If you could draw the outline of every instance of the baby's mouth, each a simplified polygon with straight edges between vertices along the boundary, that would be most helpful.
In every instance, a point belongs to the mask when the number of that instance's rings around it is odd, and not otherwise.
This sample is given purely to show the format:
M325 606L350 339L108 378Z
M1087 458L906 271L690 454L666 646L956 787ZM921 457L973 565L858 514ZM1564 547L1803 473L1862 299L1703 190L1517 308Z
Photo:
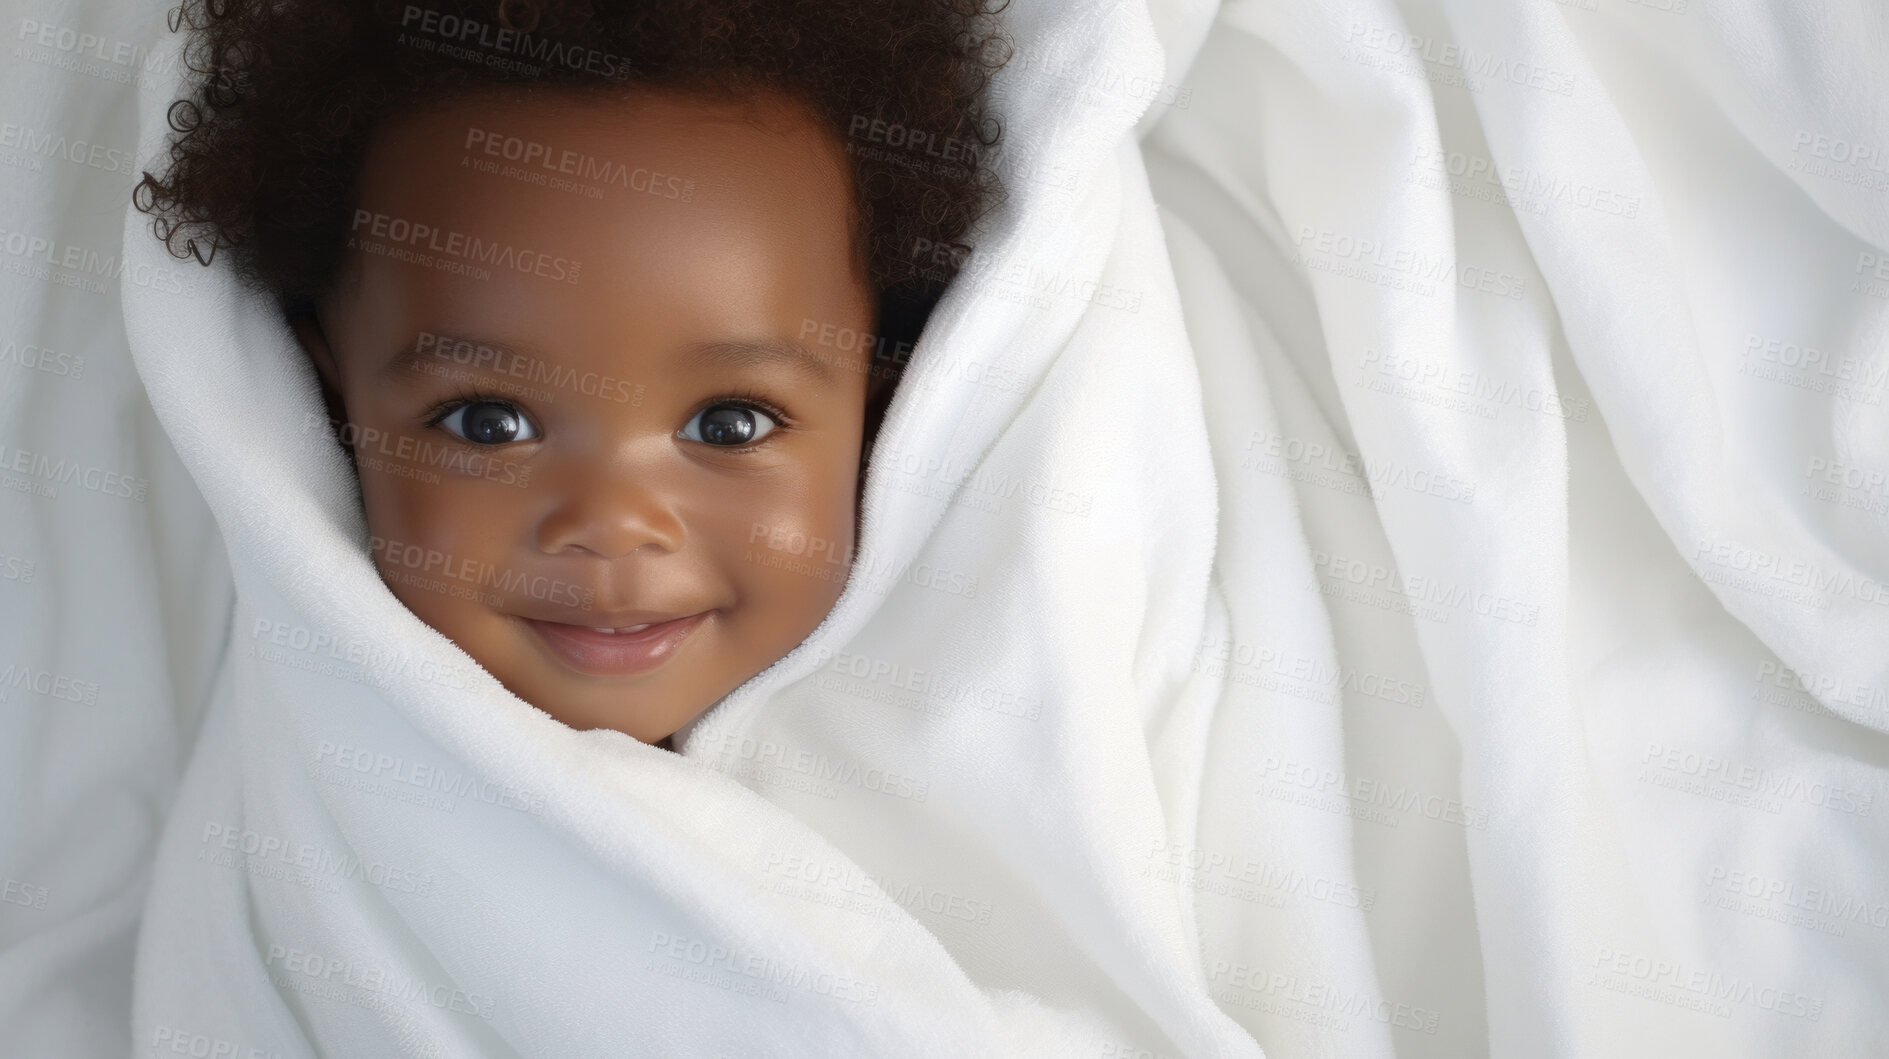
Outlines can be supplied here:
M684 641L714 611L710 610L672 619L618 626L593 627L527 618L523 619L551 655L568 667L590 675L607 676L637 675L656 669L677 653Z

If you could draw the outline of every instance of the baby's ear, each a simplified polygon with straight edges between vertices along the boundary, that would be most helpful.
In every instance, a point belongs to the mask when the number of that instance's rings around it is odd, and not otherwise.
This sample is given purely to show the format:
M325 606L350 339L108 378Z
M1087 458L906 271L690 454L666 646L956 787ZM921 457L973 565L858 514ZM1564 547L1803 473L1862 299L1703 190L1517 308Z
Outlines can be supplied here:
M314 312L290 313L289 321L299 343L315 366L321 382L323 404L330 421L337 424L348 421L337 358ZM353 447L344 446L353 459Z
M897 379L891 371L875 371L869 377L863 419L862 468L881 427L896 387Z
M325 389L331 394L340 395L341 389L337 359L315 314L311 312L303 311L290 314L289 322L300 344L317 369Z
M872 364L868 366L870 371L867 389L867 401L869 406L875 403L883 403L884 399L888 396L887 392L895 381L892 377L890 372L882 369L876 364Z

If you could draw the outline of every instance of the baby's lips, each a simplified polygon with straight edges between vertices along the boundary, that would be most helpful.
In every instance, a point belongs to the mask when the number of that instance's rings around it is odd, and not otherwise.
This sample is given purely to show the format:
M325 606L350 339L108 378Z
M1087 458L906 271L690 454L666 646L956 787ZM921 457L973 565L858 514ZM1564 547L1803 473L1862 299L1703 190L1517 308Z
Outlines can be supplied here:
M606 611L567 611L544 615L520 615L528 620L575 626L580 628L625 630L640 626L652 625L675 621L702 613L700 609L667 608L661 609Z

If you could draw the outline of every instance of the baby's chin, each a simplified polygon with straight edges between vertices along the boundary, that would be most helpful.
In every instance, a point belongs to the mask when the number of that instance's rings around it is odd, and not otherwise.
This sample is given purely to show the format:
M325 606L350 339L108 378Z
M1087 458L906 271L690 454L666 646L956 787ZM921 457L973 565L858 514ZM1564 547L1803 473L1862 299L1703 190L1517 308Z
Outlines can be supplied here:
M646 698L630 693L568 687L573 681L547 681L535 673L511 679L494 670L494 676L514 694L562 724L580 731L615 730L645 743L673 749L672 736L719 701L719 697L678 710L673 696ZM577 676L576 681L597 679Z

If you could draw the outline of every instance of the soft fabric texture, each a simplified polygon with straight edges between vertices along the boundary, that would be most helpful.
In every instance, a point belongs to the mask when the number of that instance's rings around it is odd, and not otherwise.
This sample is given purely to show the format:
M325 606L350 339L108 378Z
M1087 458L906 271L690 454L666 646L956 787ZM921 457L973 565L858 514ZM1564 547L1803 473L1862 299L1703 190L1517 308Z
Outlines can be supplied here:
M1889 958L1884 772L1889 765L1889 352L1889 149L1883 16L1859 0L1799 15L1759 3L1118 3L1019 0L1003 16L1020 51L995 86L1010 196L922 337L872 455L853 579L818 631L679 734L674 755L610 731L574 732L512 695L393 597L374 572L351 472L324 420L314 376L284 323L227 272L173 261L123 199L132 178L53 154L9 191L7 226L51 247L8 257L61 271L67 245L123 256L101 294L15 273L4 288L12 339L88 358L81 373L0 361L0 607L3 788L18 807L0 839L0 1039L19 1054L424 1055L1606 1056L1859 1054L1884 1037ZM33 128L124 147L152 169L176 86L175 45L148 12L101 6L41 22L139 46L140 85L56 66L70 50L23 27L7 77Z
M1231 586L1241 563L1277 566L1248 642L1250 663L1220 698L1218 753L1260 762L1243 787L1260 799L1202 812L1200 844L1237 858L1241 836L1269 836L1271 862L1360 886L1368 911L1298 904L1303 919L1202 897L1200 935L1266 965L1267 983L1225 1006L1275 1054L1719 1055L1860 1054L1885 1038L1879 998L1889 977L1884 766L1889 763L1889 549L1884 256L1885 24L1868 4L1821 5L1814 18L1761 4L1226 4L1188 72L1196 105L1164 116L1144 144L1209 408L1246 414L1215 448L1223 526L1216 568ZM1327 985L1429 1010L1434 1025L1381 1008L1325 1025ZM1314 932L1337 922L1369 933L1363 951ZM1218 358L1241 359L1249 377L1214 374ZM1325 606L1294 611L1313 585ZM1423 689L1416 709L1392 680Z
M1144 10L1034 4L1011 11L1007 26L1025 55L995 90L1014 193L930 327L872 454L860 555L846 593L817 633L690 728L674 756L612 731L575 732L515 697L392 597L371 567L350 469L322 425L313 375L283 322L213 268L201 299L128 296L127 322L152 401L222 528L237 586L229 655L171 817L139 940L133 1040L150 1042L167 1027L295 1054L574 1054L1089 1055L1102 1048L1256 1057L1259 1046L1207 996L1185 902L1167 879L1131 871L1169 831L1145 742L1149 710L1208 706L1212 686L1187 667L1207 600L1215 495L1190 354L1131 127L1148 101L1126 92L1050 91L1067 69L1159 82L1163 57ZM127 216L128 260L161 260L139 216ZM167 100L150 84L143 113L155 118Z

